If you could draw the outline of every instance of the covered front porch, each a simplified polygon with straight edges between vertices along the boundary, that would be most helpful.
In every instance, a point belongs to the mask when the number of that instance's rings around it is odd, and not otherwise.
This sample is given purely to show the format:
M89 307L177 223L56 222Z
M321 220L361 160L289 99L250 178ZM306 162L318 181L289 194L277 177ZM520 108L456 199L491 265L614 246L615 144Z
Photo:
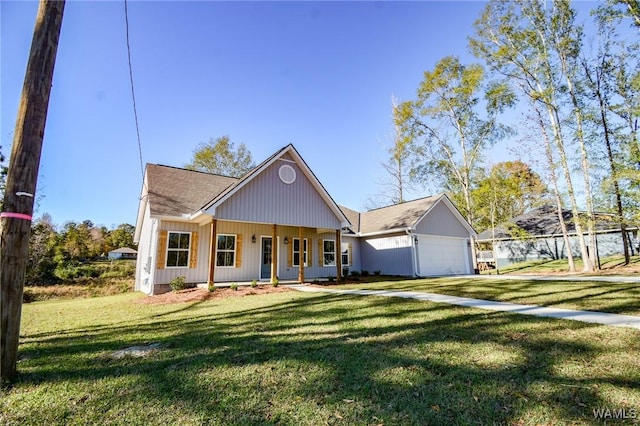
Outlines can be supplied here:
M329 277L341 278L342 267L339 247L341 247L341 230L322 229L280 224L269 224L238 222L212 219L208 225L208 274L206 285L239 283L263 282L272 283L279 282L302 283Z

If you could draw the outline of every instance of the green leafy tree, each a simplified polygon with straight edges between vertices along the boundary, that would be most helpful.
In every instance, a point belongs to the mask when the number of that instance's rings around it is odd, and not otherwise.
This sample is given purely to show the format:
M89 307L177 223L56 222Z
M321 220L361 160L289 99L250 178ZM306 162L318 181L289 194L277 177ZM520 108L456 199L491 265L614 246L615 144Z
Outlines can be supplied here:
M417 91L417 100L400 103L395 110L395 123L401 129L403 137L411 141L412 161L411 176L419 182L426 183L436 182L447 192L460 195L461 203L457 204L470 224L475 225L475 214L472 196L473 176L481 166L484 150L505 136L509 130L498 123L497 117L504 107L513 103L514 97L504 84L487 83L483 66L462 64L457 57L449 56L440 60L432 71L426 71Z
M604 209L615 212L620 225L626 265L630 262L629 240L626 233L627 223L631 215L628 211L638 211L640 180L640 157L637 157L638 149L635 124L640 113L640 86L634 87L633 69L638 69L637 51L639 46L637 42L628 43L618 32L623 15L617 5L599 5L594 14L598 28L597 48L592 57L582 57L582 64L585 76L585 87L596 103L591 117L593 138L598 141L603 141L605 154L600 169L606 171L601 183ZM640 71L636 71L635 76L639 79Z
M575 29L573 24L574 12L566 1L552 2L550 6L536 1L516 0L508 2L493 0L488 3L482 15L476 22L476 34L470 41L474 54L484 59L493 70L506 78L532 106L534 110L541 111L546 115L545 122L550 128L550 139L554 153L548 158L558 158L564 177L564 184L572 211L585 271L591 271L594 267L592 256L594 250L589 251L583 233L584 226L582 222L572 176L572 168L568 151L571 134L579 141L583 138L578 124L579 102L577 98L574 79L576 50L580 45L581 31ZM584 161L586 149L580 141L583 175L588 175L588 164ZM548 168L556 167L556 163L549 163Z
M635 25L640 27L640 1L636 0L614 0L613 3L616 4L620 4L626 6L626 15L633 19Z
M528 164L520 161L508 161L495 164L489 171L482 170L482 177L478 179L477 183L471 194L477 207L477 230L482 231L491 227L492 223L499 224L504 223L512 218L520 215L531 209L550 201L548 189L538 174L532 170Z
M42 285L55 283L58 280L54 273L56 267L55 252L55 247L58 241L55 226L50 215L45 214L33 224L30 236L29 245L29 255L27 265L25 280L25 285Z
M199 144L193 154L192 162L184 166L188 169L234 177L240 177L255 167L251 153L243 142L235 149L228 136L223 136L216 139L210 138L208 142Z
M124 223L119 225L116 229L109 231L106 240L106 252L122 247L137 248L133 241L135 228L132 224Z
M90 232L93 227L93 224L90 220L86 220L81 223L77 223L72 221L66 223L60 235L60 241L58 249L58 253L62 254L64 259L77 262L91 258L92 254L90 248L92 242Z

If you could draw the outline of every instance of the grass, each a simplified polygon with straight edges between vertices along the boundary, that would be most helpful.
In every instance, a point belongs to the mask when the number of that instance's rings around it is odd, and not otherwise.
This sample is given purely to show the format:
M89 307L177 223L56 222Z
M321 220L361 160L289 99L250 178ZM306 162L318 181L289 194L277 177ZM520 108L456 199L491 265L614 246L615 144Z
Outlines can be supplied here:
M27 303L45 300L83 298L112 295L133 291L136 262L135 260L115 260L113 261L92 261L74 266L70 265L64 269L64 274L70 276L55 284L47 285L37 282L25 282L23 302Z
M512 264L499 269L501 274L523 273L532 274L559 273L568 271L568 263L566 259L553 260L543 259ZM624 256L609 256L600 259L602 271L594 273L593 275L598 275L602 273L617 273L621 274L637 272L637 268L640 267L640 256L632 256L629 265L624 266ZM581 258L575 258L575 266L577 271L582 271L583 263ZM495 269L482 271L483 275L489 275L496 274Z
M590 281L565 281L561 280L547 281L540 281L530 280L523 277L517 280L511 280L497 276L493 278L458 278L454 277L442 278L433 278L399 281L390 281L378 283L350 285L343 288L409 290L515 303L557 307L571 309L600 311L619 314L640 315L640 283L625 283Z
M124 293L133 291L134 278L79 278L63 284L50 285L46 286L25 286L23 299L25 303L56 299L70 299L96 297Z
M400 299L286 292L267 295L175 305L142 305L135 302L142 295L133 293L82 300L37 302L24 306L18 381L0 397L0 424L138 424L233 425L256 424L306 425L327 424L594 424L594 408L640 410L640 336L639 331ZM111 353L129 346L159 343L159 348L145 357L112 358Z

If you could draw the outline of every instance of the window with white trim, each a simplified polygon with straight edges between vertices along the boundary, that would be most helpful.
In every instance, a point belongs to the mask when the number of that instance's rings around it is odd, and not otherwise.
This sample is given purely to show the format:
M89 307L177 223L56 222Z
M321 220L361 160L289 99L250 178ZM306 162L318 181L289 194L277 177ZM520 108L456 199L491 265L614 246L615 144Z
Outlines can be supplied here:
M341 243L341 262L342 266L351 266L349 260L351 256L350 255L349 251L350 247L349 243Z
M168 231L168 238L166 262L166 267L188 267L189 263L189 258L191 237L191 233L187 232L174 232Z
M323 266L336 266L336 259L335 240L323 240Z
M221 267L235 267L236 251L236 235L222 234L218 234L217 239L216 266Z
M300 242L299 238L293 238L293 267L300 267ZM303 240L303 263L304 267L308 267L308 241L305 237Z

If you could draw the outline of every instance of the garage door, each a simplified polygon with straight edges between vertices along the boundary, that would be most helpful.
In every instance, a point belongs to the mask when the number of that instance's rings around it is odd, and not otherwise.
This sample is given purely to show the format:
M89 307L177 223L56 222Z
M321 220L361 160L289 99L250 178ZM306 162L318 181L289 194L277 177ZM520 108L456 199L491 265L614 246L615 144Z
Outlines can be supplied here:
M470 268L470 264L467 244L467 240L462 238L454 238L420 235L418 235L417 255L418 259L418 267L419 275L423 276L436 275L444 275L467 274L471 273Z

